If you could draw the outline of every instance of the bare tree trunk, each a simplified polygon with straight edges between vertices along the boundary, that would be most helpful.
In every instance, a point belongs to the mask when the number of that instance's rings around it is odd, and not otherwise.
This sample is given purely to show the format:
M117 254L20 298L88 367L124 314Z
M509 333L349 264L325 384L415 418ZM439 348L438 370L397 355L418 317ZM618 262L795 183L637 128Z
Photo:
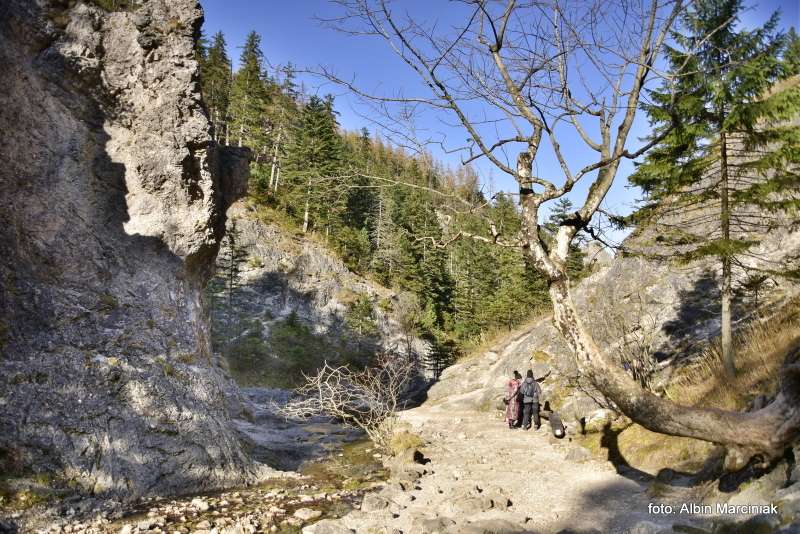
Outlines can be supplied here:
M277 180L276 175L278 167L278 153L281 139L282 135L282 128L279 128L278 134L273 149L271 172L269 184L268 189L277 189Z
M725 252L722 258L721 303L721 335L722 357L726 371L730 376L734 376L736 372L735 357L732 344L731 303L732 290L731 285L731 258L728 252ZM720 210L721 236L726 245L730 239L729 175L728 177L727 144L726 135L723 131L720 135L721 164L720 173Z
M273 193L274 195L277 191L277 187L278 188L281 171L281 168L279 164L278 166L273 187Z
M381 234L383 219L383 214L382 199L379 195L378 202L378 220L376 234L376 249L380 251L381 245Z
M244 103L242 111L242 121L240 125L238 144L239 148L243 146L244 124L244 118L247 108L248 95L246 93L245 96Z
M689 437L725 445L730 450L726 460L726 468L736 470L744 466L753 455L762 454L769 458L779 457L800 430L800 363L795 362L785 367L780 392L773 403L756 412L744 413L708 408L698 408L683 406L662 398L642 388L607 354L600 351L592 338L585 329L572 301L567 276L550 282L549 292L554 306L554 324L574 352L580 371L595 387L616 404L619 409L637 423L652 431L677 436Z
M311 189L311 177L309 177L307 183L307 192L305 204L304 218L303 227L303 234L307 233L308 229L309 221L310 201Z

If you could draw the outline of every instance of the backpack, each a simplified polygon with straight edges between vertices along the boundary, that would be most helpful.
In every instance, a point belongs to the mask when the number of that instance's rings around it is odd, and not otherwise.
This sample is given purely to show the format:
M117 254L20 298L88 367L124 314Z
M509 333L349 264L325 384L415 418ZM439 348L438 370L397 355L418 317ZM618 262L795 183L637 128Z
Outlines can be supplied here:
M525 401L532 402L537 402L539 397L539 391L538 384L533 380L529 382L526 378L521 387L520 391Z

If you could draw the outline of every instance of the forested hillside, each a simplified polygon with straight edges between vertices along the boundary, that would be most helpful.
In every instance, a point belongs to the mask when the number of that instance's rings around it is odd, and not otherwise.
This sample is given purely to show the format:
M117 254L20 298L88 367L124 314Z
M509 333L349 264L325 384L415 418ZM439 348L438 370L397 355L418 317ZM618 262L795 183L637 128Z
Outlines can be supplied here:
M267 71L258 33L251 32L242 51L238 70L233 72L224 35L217 33L209 45L202 41L197 52L201 62L202 88L216 135L221 142L252 147L255 156L251 167L250 202L262 215L292 232L323 241L338 254L351 270L413 297L411 306L406 306L404 321L413 325L416 334L433 343L440 357L449 360L455 352L500 329L511 329L548 304L545 282L526 261L520 251L470 239L453 240L457 231L477 233L487 216L496 222L498 234L512 236L520 232L520 216L513 196L483 190L477 173L468 165L455 171L438 164L429 153L410 153L371 136L367 128L352 133L339 128L333 96L310 95L297 83L291 64ZM580 249L575 247L571 262L573 279L579 279L584 268ZM551 213L552 229L572 207L565 201ZM483 207L479 216L474 209L476 205Z

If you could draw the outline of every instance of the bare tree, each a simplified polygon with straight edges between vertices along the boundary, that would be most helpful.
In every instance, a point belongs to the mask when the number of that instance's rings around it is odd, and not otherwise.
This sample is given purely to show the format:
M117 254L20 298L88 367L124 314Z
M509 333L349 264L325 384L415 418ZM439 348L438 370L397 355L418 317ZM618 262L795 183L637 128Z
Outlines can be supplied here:
M800 362L786 365L782 388L773 404L750 414L681 406L641 388L610 354L600 351L574 306L566 266L570 245L578 232L591 224L616 177L621 160L638 158L662 137L631 150L629 137L646 82L667 76L656 69L655 62L670 29L683 7L683 0L619 0L611 4L604 0L459 0L447 8L463 14L464 22L455 28L429 20L415 19L402 3L394 4L387 0L333 0L341 9L340 17L324 21L339 31L384 41L404 64L420 77L425 95L374 94L324 68L320 73L329 81L348 87L369 105L371 119L381 116L385 131L400 137L399 143L440 143L446 151L462 150L464 164L483 158L518 182L523 225L519 236L504 236L490 220L483 235L458 232L450 239L471 238L520 249L548 280L556 327L571 347L582 375L632 419L652 431L721 443L728 447L727 468L739 468L755 455L771 458L779 455L800 431ZM588 192L579 208L559 224L554 239L543 239L538 213L544 204L570 194L577 184L588 181ZM411 123L427 111L451 119L467 133L468 140L464 146L446 146L444 136L423 138ZM536 162L550 155L558 164L559 176L540 176ZM583 145L581 153L561 148L566 136Z
M385 451L390 451L390 441L395 432L397 421L397 411L401 406L402 398L415 372L415 365L412 357L397 355L384 355L375 364L362 370L354 370L346 366L332 367L327 362L313 375L305 376L305 384L294 391L298 395L286 405L274 407L277 413L291 419L325 416L340 420L346 424L363 430L376 446Z

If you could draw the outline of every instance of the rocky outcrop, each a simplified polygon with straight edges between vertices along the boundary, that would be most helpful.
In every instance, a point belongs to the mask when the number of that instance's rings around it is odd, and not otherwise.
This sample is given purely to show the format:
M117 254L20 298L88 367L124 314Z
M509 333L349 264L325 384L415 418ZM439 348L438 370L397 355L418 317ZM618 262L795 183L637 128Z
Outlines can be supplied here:
M203 17L196 0L151 0L136 2L77 2L9 0L0 5L0 125L5 133L0 152L0 460L4 473L39 471L54 473L94 494L118 494L127 497L156 493L196 491L252 479L261 469L247 457L230 421L241 408L236 387L223 373L211 352L201 290L212 268L225 223L225 210L245 189L247 153L213 145L199 93L193 44ZM110 13L99 6L129 6Z

